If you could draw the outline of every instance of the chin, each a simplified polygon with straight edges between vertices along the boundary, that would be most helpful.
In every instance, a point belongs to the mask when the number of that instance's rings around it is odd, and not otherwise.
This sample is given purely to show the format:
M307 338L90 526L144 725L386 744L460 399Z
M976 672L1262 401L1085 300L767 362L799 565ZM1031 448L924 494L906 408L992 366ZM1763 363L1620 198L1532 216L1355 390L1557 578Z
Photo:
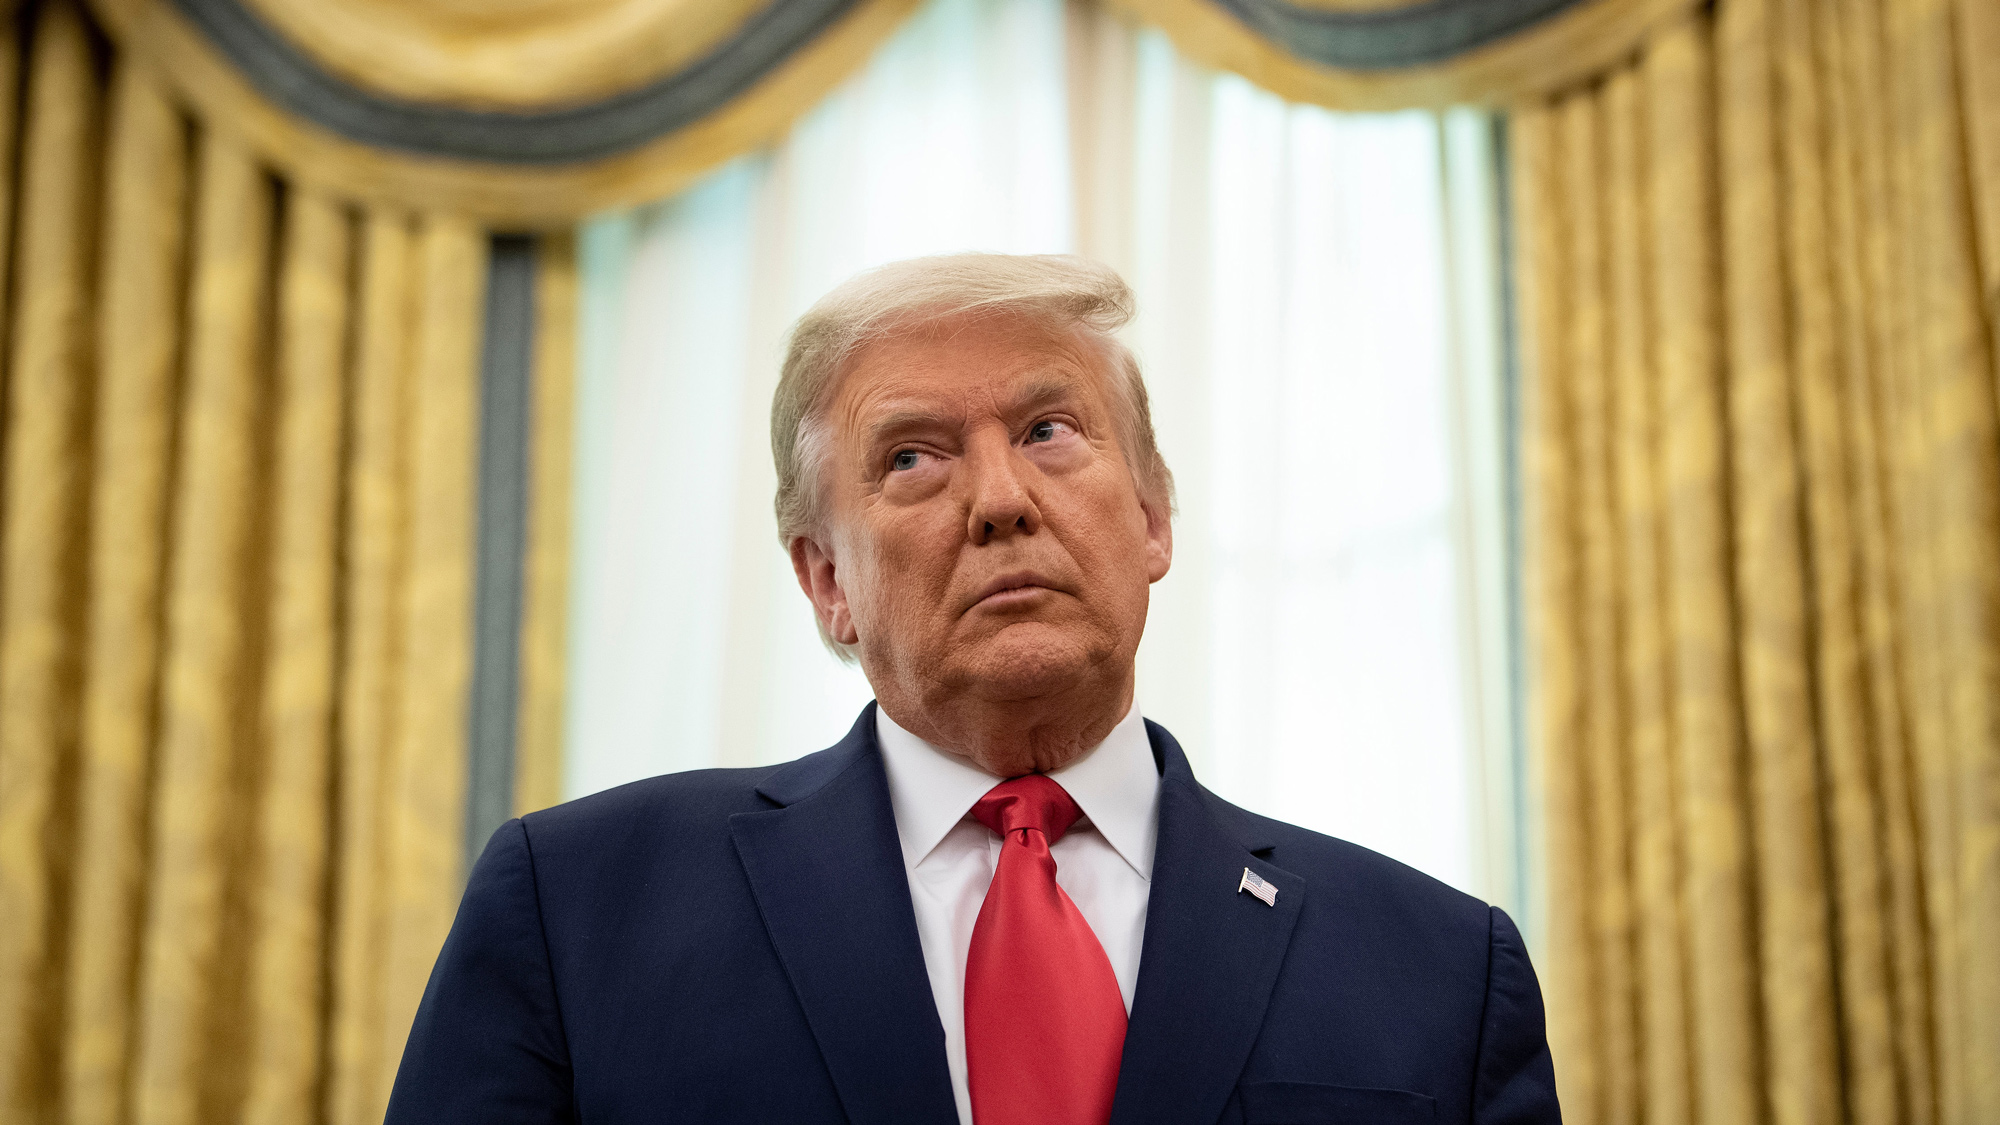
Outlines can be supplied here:
M1067 631L1039 625L1019 624L1005 628L959 660L961 675L956 677L976 693L992 700L1022 700L1040 697L1070 688L1103 658L1091 644Z

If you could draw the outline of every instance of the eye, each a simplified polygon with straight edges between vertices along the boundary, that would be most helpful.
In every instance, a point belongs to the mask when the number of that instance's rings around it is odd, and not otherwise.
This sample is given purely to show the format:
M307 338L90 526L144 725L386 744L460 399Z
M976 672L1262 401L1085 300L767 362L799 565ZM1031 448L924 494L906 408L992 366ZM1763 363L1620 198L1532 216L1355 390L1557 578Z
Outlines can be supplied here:
M916 468L919 462L919 452L910 448L894 452L891 459L891 470L896 471L903 471Z
M1030 429L1027 439L1028 443L1043 443L1052 440L1057 431L1057 422L1045 420L1036 423Z

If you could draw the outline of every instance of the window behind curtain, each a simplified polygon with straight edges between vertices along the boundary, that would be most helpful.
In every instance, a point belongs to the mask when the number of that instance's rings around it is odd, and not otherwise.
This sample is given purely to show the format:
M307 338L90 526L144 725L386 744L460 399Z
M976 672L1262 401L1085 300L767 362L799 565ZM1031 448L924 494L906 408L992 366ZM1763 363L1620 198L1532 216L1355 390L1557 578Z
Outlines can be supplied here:
M860 268L912 255L967 249L1099 253L1134 282L1141 314L1127 335L1147 371L1163 448L1180 486L1174 571L1157 586L1141 659L1139 706L1178 735L1204 783L1238 804L1385 851L1461 887L1519 908L1516 771L1508 665L1498 313L1490 123L1476 114L1345 115L1285 103L1242 80L1193 69L1160 37L1088 16L1099 42L1077 51L1078 20L1056 0L931 0L868 67L764 154L735 162L671 201L598 219L587 229L566 793L570 797L667 770L783 761L835 742L871 695L859 672L825 654L773 530L767 416L784 327L823 292ZM1080 235L1072 163L1090 166L1095 197Z

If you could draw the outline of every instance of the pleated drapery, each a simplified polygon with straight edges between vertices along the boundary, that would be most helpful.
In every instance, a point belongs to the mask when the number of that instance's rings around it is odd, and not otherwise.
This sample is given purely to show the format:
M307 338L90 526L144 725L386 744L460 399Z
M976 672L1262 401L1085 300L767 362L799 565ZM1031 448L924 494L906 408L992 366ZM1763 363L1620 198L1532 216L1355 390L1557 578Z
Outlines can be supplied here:
M455 908L463 877L482 325L490 236L466 216L372 206L281 175L228 126L190 115L144 67L106 41L76 0L53 0L0 23L0 71L21 76L0 104L0 231L16 232L6 247L4 478L0 478L0 1121L25 1123L379 1122L410 1019ZM570 304L567 239L546 244L536 409L552 426L537 427L522 707L519 805L550 804L560 678L545 650L561 635Z
M1583 1122L1980 1124L2000 1120L2000 430L1996 417L1995 317L2000 300L2000 85L1993 76L2000 10L1982 0L1720 0L1714 10L1650 41L1638 59L1583 89L1520 109L1512 128L1528 414L1530 677L1548 871L1545 966L1553 1052L1567 1120Z

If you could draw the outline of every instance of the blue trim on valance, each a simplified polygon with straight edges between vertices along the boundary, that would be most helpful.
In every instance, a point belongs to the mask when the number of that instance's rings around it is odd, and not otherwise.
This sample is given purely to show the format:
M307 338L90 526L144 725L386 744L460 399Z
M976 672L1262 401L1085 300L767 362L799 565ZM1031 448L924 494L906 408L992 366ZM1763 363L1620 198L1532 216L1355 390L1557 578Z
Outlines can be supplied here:
M1282 0L1207 0L1226 10L1254 31L1304 60L1335 68L1354 70L1388 70L1442 62L1526 29L1586 0L1436 0L1377 10L1333 11L1302 7Z

